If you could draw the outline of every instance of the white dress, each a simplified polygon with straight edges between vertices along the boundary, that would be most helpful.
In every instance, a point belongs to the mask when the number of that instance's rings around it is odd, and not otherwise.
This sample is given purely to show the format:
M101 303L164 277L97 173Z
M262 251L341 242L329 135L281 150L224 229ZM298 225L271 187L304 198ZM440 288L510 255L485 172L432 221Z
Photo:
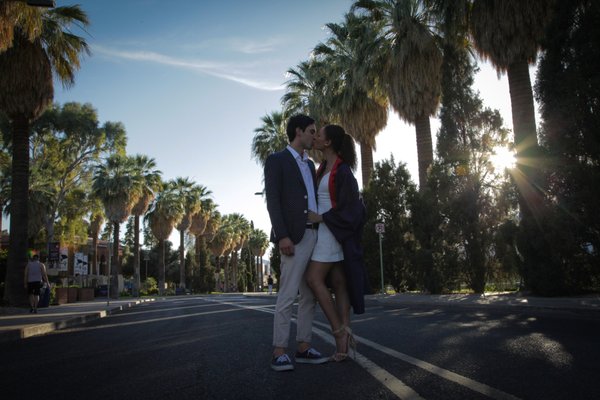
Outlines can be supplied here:
M313 251L311 259L314 261L325 262L335 262L343 260L343 253L341 245L335 238L325 223L319 223L317 241ZM332 208L328 185L329 177L329 172L321 178L317 192L318 214L322 214L328 211Z

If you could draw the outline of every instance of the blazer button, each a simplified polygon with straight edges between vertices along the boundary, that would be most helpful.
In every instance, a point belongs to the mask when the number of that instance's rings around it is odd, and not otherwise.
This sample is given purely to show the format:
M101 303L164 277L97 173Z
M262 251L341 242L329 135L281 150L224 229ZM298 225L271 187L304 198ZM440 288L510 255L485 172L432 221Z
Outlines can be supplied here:
M305 194L304 199L307 199L307 195L306 196Z
M304 213L307 214L307 210L304 210Z

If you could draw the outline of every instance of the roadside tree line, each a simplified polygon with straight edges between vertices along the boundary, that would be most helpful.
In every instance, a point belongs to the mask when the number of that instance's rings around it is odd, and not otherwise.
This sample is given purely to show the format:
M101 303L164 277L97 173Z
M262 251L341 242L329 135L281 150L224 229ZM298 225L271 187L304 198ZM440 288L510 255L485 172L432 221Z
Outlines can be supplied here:
M122 244L120 226L129 218L133 219L132 261L135 293L140 291L140 221L141 217L154 239L145 238L148 243L155 241L159 249L157 275L161 294L165 285L165 252L166 242L172 230L177 229L180 233L178 287L186 288L185 236L195 236L195 266L208 268L213 261L206 254L200 259L203 248L207 247L217 262L216 273L223 267L226 283L225 287L258 286L258 271L250 269L251 260L241 275L238 251L246 246L250 254L260 256L268 245L265 233L255 229L242 215L234 214L221 216L206 187L182 177L164 181L153 159L145 155L126 155L126 128L119 122L99 123L96 111L90 104L68 103L63 105L53 104L53 75L66 87L73 85L83 57L90 54L86 39L73 33L75 26L84 29L89 23L86 13L78 6L71 6L40 9L21 2L0 2L0 131L2 138L0 157L0 210L10 215L10 240L4 277L4 299L7 304L26 304L26 297L22 289L22 278L28 250L35 249L45 253L50 242L57 241L71 246L86 244L88 236L93 237L92 268L98 271L96 246L103 224L106 228L105 236L113 245L111 297L118 297L116 278L122 268L118 248ZM202 290L212 290L208 282L215 275L204 274L207 278Z
M600 290L600 223L597 212L600 154L598 126L600 84L596 71L599 64L600 32L594 21L598 18L600 6L594 1L513 0L357 0L338 23L328 23L329 38L315 46L310 58L289 69L281 110L265 115L252 143L252 154L262 166L268 154L286 146L285 122L290 115L301 112L313 116L320 124L337 123L345 127L360 145L363 192L369 216L364 239L372 286L379 288L379 246L374 224L383 222L387 227L383 239L384 278L398 290L424 290L434 294L466 287L478 294L487 289L524 288L537 294L554 295L580 293ZM415 128L418 158L418 186L413 182L404 164L397 164L393 158L372 165L377 134L385 127L390 109ZM479 59L489 60L499 73L508 75L512 110L512 133L505 125L498 111L487 108L472 85ZM434 152L429 119L435 115L441 123ZM514 165L504 166L497 158L504 152L514 153ZM529 66L537 61L539 71L534 87L530 82ZM542 122L536 126L533 98L540 104Z

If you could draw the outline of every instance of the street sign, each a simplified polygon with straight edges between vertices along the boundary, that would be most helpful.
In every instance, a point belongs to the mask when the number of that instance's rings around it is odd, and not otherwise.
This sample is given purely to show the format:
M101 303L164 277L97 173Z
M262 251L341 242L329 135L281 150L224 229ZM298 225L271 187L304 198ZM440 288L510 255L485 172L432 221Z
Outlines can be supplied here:
M60 259L60 242L52 242L48 244L48 258L47 260L50 265L53 265L54 263L58 263Z
M381 234L385 232L385 225L382 223L376 223L375 225L375 229L376 233Z

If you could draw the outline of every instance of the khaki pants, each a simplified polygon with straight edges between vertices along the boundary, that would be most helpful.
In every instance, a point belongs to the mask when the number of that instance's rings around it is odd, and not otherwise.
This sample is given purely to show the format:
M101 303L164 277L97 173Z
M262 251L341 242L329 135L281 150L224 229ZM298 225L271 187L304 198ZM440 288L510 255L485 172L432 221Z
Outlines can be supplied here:
M273 347L288 348L293 304L299 290L300 294L298 305L296 341L310 343L312 336L312 326L316 302L315 297L306 282L304 274L308 265L317 237L317 230L307 229L301 241L295 245L294 256L281 255L281 271L274 318L273 339Z

